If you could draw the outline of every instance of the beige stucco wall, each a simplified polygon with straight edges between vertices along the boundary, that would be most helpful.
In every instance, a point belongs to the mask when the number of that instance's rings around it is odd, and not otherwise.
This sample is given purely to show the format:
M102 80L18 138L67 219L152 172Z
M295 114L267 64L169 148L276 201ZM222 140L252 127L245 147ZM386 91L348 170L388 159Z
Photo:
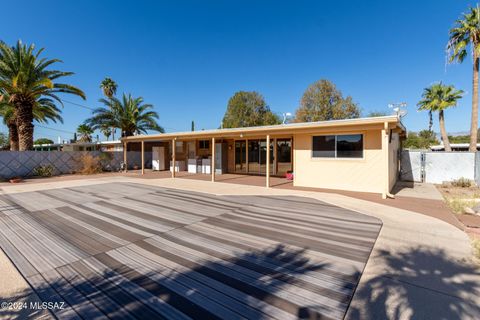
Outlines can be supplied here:
M358 159L312 158L312 136L317 134L298 134L294 136L294 172L295 176L294 185L297 186L323 188L368 192L384 193L386 174L385 169L385 160L382 152L381 133L380 129L365 131L335 132L330 134L339 134L360 133L364 134L364 159ZM320 134L329 134L327 131Z

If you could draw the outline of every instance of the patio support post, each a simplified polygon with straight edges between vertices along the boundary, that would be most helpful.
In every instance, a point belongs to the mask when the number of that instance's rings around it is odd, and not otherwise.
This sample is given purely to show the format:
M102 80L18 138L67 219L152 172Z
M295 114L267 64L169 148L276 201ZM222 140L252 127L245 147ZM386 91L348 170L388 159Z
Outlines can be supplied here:
M212 146L211 151L212 149L211 162L211 181L214 182L215 182L215 139L216 138L212 137Z
M175 178L176 174L175 172L176 166L176 143L175 139L172 139L172 172L172 178Z
M141 167L141 175L144 175L145 167L144 150L144 142L142 139L141 144L141 162L142 160Z
M123 152L124 159L123 160L125 168L124 166L124 172L127 172L127 143L125 140L123 150Z
M248 139L244 140L246 141L246 150L245 148L246 152L246 173L250 172L249 171L249 143Z
M273 171L273 175L277 175L278 168L277 157L277 138L274 138L273 141Z
M388 122L384 122L384 128L383 128L381 133L382 139L382 149L384 160L384 190L382 193L382 197L383 199L387 199L388 197L393 198L393 194L390 194L389 185L389 147Z
M269 188L270 186L270 135L267 135L266 138L266 144L267 148L266 153L266 187Z

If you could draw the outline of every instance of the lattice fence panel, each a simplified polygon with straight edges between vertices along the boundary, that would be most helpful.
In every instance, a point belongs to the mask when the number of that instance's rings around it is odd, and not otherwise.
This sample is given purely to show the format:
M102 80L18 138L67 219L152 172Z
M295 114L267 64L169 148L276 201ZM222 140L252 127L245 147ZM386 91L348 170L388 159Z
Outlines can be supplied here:
M120 169L123 158L123 152L110 152L108 157L104 155L99 151L74 151L70 152L62 151L4 151L0 153L0 178L7 179L14 177L24 177L33 176L36 167L51 165L54 170L54 175L74 173L79 170L81 165L80 160L84 154L89 154L102 158L102 165L106 170L117 171ZM141 167L141 152L132 151L127 153L127 161L129 169L135 166ZM145 152L145 166L150 169L152 156L151 152Z

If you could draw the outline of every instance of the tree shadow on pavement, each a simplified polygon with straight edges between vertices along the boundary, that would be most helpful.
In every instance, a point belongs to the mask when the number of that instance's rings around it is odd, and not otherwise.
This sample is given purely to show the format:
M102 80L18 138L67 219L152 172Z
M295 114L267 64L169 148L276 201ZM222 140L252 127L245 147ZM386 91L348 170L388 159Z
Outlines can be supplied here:
M364 275L355 294L345 319L480 319L480 307L479 303L480 291L480 268L466 261L454 261L442 250L427 250L419 248L415 248L395 255L383 250L380 255L384 260L385 272L378 276Z
M359 274L344 276L346 285L342 292L329 291L321 282L311 283L301 276L308 275L319 280L333 272L326 262L312 261L306 256L304 250L294 250L279 244L267 249L241 253L221 260L194 261L182 254L142 240L136 243L110 253L102 253L90 258L57 268L48 275L35 287L35 291L42 301L51 302L65 301L70 308L53 313L59 318L72 318L72 309L82 317L90 319L107 317L127 319L131 315L137 318L160 318L159 313L168 318L180 318L184 316L200 319L211 319L220 318L239 319L243 318L258 319L268 316L284 318L314 318L318 319L333 315L337 318L343 318L344 312L336 306L332 307L314 299L302 296L302 290L307 290L338 301L340 305L348 305ZM18 310L4 310L0 316L16 319L23 317ZM285 288L293 286L293 291Z

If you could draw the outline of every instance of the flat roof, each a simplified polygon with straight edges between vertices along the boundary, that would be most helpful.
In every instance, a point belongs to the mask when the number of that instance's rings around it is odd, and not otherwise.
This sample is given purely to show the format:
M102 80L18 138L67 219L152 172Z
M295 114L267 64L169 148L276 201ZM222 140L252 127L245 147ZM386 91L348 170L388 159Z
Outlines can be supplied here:
M453 148L463 148L468 149L469 147L469 143L450 143L450 147ZM431 150L440 150L445 148L443 144L439 145L435 145L430 147ZM477 143L477 148L480 147L480 143Z
M79 146L86 146L103 145L108 144L106 145L115 144L121 144L121 140L107 141L109 140L105 141L85 142L60 143L46 144L34 144L34 147L45 147L60 146L64 146L68 145L68 146L72 145Z
M309 129L315 129L335 127L357 126L368 125L382 124L386 122L390 124L393 123L403 131L406 131L398 116L394 115L390 116L373 117L324 121L295 123L284 124L264 126L233 128L192 131L142 135L136 135L122 138L122 141L160 140L187 137L196 138L208 136L217 137L228 137L233 135L248 134L273 133L282 134Z

